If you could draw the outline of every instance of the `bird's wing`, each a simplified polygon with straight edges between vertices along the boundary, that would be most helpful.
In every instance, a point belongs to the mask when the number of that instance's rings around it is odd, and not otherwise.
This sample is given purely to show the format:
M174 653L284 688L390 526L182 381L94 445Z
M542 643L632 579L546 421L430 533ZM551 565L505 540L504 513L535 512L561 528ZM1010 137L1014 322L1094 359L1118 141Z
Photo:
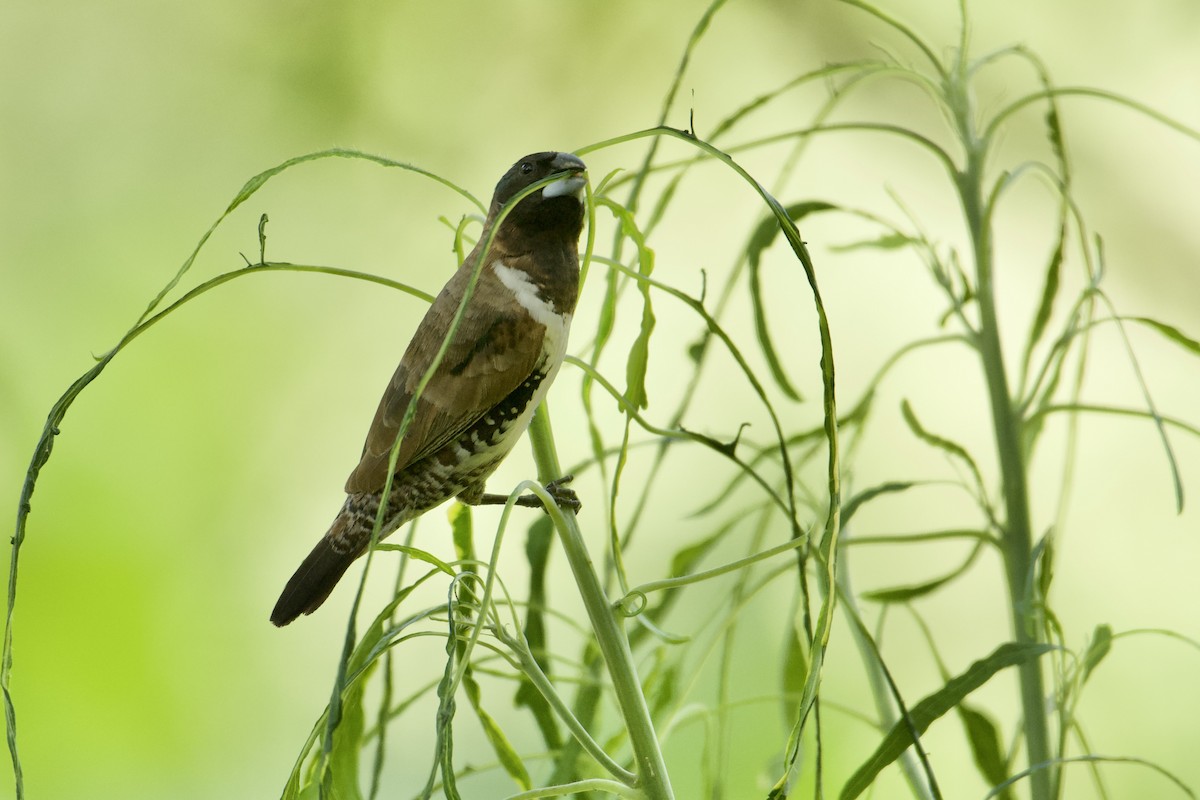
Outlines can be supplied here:
M514 390L532 373L542 356L544 326L508 305L501 307L490 298L512 296L489 269L484 269L462 320L441 363L417 401L414 416L400 444L397 472L455 439ZM465 265L452 278L424 317L382 398L366 440L361 460L345 484L347 493L373 493L383 490L390 453L405 412L420 382L444 340L458 308L458 300L470 277L470 268Z

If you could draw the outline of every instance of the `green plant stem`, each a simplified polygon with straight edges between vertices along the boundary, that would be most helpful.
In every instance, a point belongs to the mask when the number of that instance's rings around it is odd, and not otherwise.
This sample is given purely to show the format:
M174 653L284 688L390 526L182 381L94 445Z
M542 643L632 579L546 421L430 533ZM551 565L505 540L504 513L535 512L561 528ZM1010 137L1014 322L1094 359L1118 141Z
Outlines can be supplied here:
M625 723L633 752L639 788L648 800L673 800L674 795L621 617L615 611L603 589L585 544L574 513L569 510L552 509L551 515L590 620L595 637L608 669L618 707ZM544 483L562 476L545 402L537 410L530 427L530 434L539 480Z
M508 645L514 656L521 664L526 678L532 683L562 720L582 747L611 774L628 784L636 781L636 776L626 770L612 759L579 722L555 690L550 680L534 657L526 641L520 640L508 634L502 626L497 626L495 633L498 639Z
M965 102L959 105L961 132L968 147L966 167L958 176L960 194L974 252L979 314L978 346L988 391L1005 505L1005 522L1001 539L1015 640L1019 643L1039 642L1041 627L1038 623L1038 606L1031 595L1033 553L1027 478L1021 441L1019 413L1010 395L1001 345L993 282L993 251L983 194L983 167L985 148L974 136L969 119L969 107ZM1039 660L1033 659L1018 666L1024 721L1024 731L1029 764L1041 764L1051 762L1043 677ZM1032 800L1050 800L1052 792L1051 772L1037 769L1030 774Z

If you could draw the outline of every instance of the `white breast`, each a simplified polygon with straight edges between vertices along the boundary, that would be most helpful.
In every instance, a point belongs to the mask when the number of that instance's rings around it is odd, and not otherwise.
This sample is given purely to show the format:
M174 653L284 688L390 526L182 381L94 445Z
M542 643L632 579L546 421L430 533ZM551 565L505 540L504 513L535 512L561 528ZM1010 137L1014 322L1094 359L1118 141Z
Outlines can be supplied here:
M492 267L501 283L512 292L518 303L527 310L533 319L545 327L542 355L536 368L544 372L545 376L535 392L530 402L505 433L500 449L506 453L528 426L534 412L544 397L558 372L566 352L569 329L572 318L571 313L561 313L555 309L553 302L543 298L537 288L524 271L510 267L498 260Z
M523 271L509 267L501 261L496 261L493 266L495 272L501 283L512 292L518 303L527 310L533 319L545 326L546 330L543 353L551 365L551 371L548 377L552 379L565 354L569 329L572 317L570 313L561 313L556 310L553 302L542 297L536 286ZM548 386L549 380L543 385Z

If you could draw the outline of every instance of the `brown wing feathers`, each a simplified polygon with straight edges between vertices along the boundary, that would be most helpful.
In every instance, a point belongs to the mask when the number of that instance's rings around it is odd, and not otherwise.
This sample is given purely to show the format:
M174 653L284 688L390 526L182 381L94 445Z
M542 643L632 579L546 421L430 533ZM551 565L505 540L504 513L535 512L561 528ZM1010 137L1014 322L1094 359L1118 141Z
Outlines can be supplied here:
M540 357L542 326L527 318L500 310L486 301L487 283L499 283L493 272L487 267L481 272L475 294L438 369L421 394L416 412L400 445L397 472L454 439L510 393L531 373ZM369 431L360 463L350 475L345 488L348 493L378 492L384 485L391 448L411 398L436 355L456 312L474 259L469 257L431 307L385 392Z

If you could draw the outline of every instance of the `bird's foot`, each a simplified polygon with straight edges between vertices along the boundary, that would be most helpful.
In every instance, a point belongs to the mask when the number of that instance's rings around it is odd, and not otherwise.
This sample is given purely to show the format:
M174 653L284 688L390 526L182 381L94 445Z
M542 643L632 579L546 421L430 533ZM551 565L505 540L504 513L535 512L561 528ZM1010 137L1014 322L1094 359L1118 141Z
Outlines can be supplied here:
M582 504L575 491L567 486L573 479L573 475L566 475L546 483L544 487L559 508L567 508L577 513L581 510ZM538 505L542 505L539 500Z
M576 513L581 510L582 504L575 492L566 485L573 480L573 475L566 475L545 484L544 488L559 508L569 509ZM535 494L529 494L518 497L515 501L516 505L533 508L544 508L544 504L539 496ZM481 505L501 505L508 502L508 496L504 495L485 493L480 496L476 504Z

